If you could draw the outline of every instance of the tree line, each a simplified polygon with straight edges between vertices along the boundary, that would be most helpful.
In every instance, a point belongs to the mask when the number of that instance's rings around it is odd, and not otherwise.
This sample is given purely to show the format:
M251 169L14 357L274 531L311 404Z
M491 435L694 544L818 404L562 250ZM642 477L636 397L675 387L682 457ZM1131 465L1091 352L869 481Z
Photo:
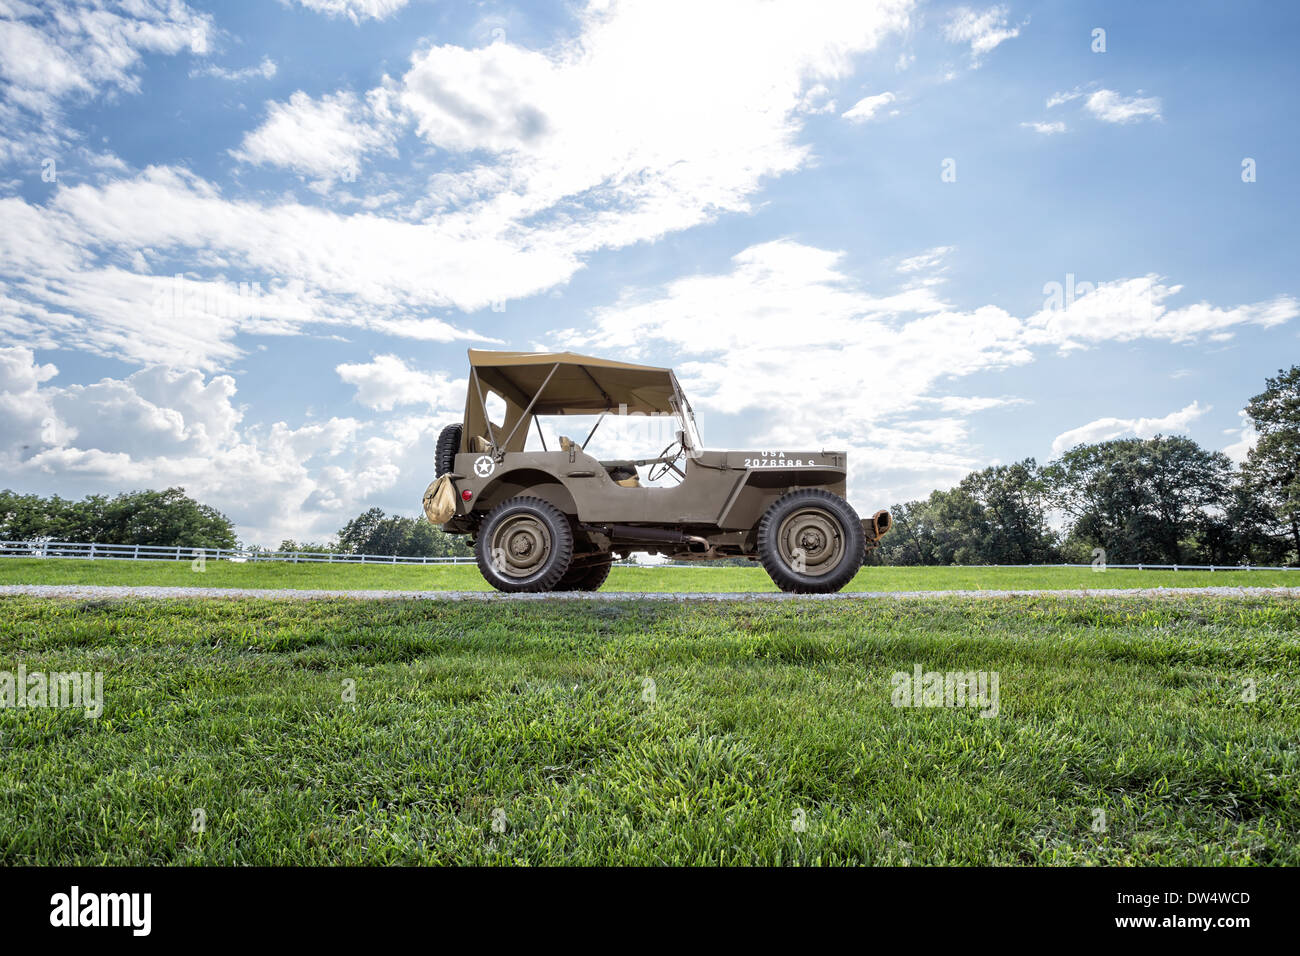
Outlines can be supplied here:
M1224 455L1179 435L1078 445L1043 467L1032 458L971 473L952 489L893 506L894 529L873 553L872 562L892 565L1090 563L1100 548L1110 564L1300 564L1300 365L1266 380L1266 389L1247 404L1246 414L1259 436L1240 470Z
M45 497L6 490L0 491L0 539L18 541L50 540L106 544L177 546L192 548L236 548L238 543L231 521L217 509L199 503L185 494L183 488L170 489L137 491L114 496L90 495L78 501L55 496Z
M101 544L142 545L212 549L235 549L240 547L233 524L225 514L186 495L182 487L160 490L135 491L114 496L90 495L80 500L0 490L0 540L25 541L51 540ZM431 557L472 554L463 538L447 534L423 517L413 518L385 514L381 508L371 508L345 524L334 543L302 543L284 540L277 550ZM256 546L244 546L249 551L267 550Z
M449 535L423 517L411 518L387 514L377 506L366 511L346 523L338 533L336 543L309 542L300 544L292 539L280 542L279 551L324 552L350 554L395 555L409 557L431 557L472 556L473 552L464 536Z

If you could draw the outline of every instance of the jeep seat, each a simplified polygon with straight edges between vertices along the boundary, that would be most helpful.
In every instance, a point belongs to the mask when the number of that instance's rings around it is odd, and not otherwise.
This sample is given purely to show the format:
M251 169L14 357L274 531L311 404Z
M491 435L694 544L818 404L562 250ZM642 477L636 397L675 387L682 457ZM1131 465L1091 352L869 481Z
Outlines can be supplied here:
M624 487L640 487L639 478L634 463L626 461L600 462L615 483Z
M620 460L616 461L599 462L614 482L622 487L640 487L639 479L634 462ZM581 446L577 442L566 436L559 436L559 442L561 450L567 452L573 450L582 451Z

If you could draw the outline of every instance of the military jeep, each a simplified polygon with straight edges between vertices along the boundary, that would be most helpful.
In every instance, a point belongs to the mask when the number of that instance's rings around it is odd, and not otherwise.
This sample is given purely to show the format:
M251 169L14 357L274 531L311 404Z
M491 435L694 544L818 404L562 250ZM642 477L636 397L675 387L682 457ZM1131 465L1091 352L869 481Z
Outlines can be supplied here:
M615 558L646 551L680 562L740 558L759 561L781 590L803 593L836 592L855 576L867 552L891 526L886 510L863 521L845 499L847 462L845 451L713 451L702 448L692 410L672 370L572 354L472 350L464 421L444 427L437 441L436 477L424 497L426 515L450 533L472 535L478 566L488 583L505 592L594 591L604 583ZM655 457L599 460L585 451L603 421L610 416L656 416L670 425L671 441ZM551 416L595 416L596 422L583 441L553 432L557 442L548 443L539 418ZM525 450L534 428L540 448Z

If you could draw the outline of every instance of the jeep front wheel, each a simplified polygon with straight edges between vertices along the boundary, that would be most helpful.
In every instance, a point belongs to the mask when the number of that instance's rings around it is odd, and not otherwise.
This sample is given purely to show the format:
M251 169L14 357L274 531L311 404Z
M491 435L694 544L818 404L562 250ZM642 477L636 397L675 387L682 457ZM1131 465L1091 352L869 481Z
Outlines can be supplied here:
M838 591L855 576L863 561L864 541L860 520L853 508L841 497L821 489L804 489L787 494L772 504L764 514L758 526L757 543L759 557L772 580L784 591L800 593L830 593Z
M497 589L506 592L537 592L552 590L569 570L573 555L573 533L567 517L547 501L531 497L516 497L502 502L490 512L480 528L475 547L477 563L485 579Z

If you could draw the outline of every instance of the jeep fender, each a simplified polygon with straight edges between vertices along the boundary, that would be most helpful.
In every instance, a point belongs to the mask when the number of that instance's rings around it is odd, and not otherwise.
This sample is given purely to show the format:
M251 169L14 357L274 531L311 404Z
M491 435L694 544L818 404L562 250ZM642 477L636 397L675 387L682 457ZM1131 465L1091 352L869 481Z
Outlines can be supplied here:
M551 472L534 467L510 469L497 475L479 491L472 505L475 511L486 511L503 501L521 494L526 494L546 501L567 515L576 515L577 509L575 498L560 477Z
M718 515L717 525L723 529L755 529L762 515L773 502L790 491L805 488L821 488L844 498L846 494L846 477L843 469L831 468L801 468L796 470L772 469L749 469L741 476Z

